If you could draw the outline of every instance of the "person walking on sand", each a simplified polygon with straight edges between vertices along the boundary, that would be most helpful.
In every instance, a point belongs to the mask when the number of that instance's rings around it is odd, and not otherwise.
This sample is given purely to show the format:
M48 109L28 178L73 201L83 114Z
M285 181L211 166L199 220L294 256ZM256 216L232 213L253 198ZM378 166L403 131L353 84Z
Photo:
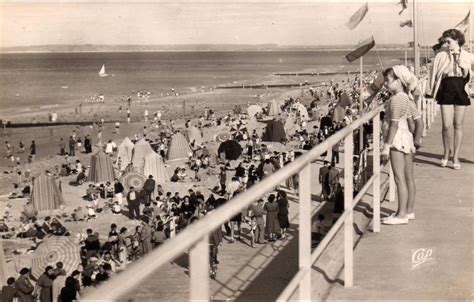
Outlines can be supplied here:
M440 163L441 167L446 167L451 156L453 160L453 169L458 170L461 168L459 157L463 134L463 125L466 108L471 105L469 88L472 75L472 55L461 47L465 44L465 38L463 33L455 28L444 31L442 36L444 43L447 47L441 47L435 57L430 75L428 81L426 94L434 97L441 108L442 116L442 138L444 150L443 156Z
M66 146L63 138L61 136L59 145L60 151L59 155L64 156L65 154L65 148Z
M119 134L120 130L120 122L117 120L115 123L115 133L118 134Z
M31 160L34 160L36 155L36 145L34 140L32 140L30 147L30 154Z
M76 142L73 137L74 136L70 136L69 143L69 156L75 156L75 150Z
M384 133L384 140L385 144L381 153L382 158L386 159L390 158L391 164L393 169L398 196L398 209L396 213L382 220L382 224L395 225L406 224L411 220L415 218L414 210L415 192L415 185L413 171L413 160L416 149L420 144L423 126L423 122L414 102L410 98L410 93L417 85L418 81L414 75L404 66L400 65L396 65L384 71L385 85L392 95L386 106L386 114L385 122L389 123L388 127L388 131ZM415 124L415 136L410 130L410 125Z

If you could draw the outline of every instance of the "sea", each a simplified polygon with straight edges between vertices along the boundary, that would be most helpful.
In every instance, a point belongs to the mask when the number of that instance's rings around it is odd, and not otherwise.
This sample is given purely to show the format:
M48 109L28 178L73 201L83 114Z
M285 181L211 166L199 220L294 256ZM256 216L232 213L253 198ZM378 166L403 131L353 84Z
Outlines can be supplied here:
M267 51L151 52L37 53L0 53L0 115L7 112L11 113L65 105L78 104L86 99L102 94L108 101L140 92L150 92L152 96L166 95L172 91L182 94L209 90L220 85L240 83L252 83L253 80L273 77L274 73L297 72L342 72L359 70L359 60L349 63L345 58L346 51L286 51ZM405 51L372 51L364 56L364 69L380 69L403 62ZM104 64L108 77L99 77L98 72Z

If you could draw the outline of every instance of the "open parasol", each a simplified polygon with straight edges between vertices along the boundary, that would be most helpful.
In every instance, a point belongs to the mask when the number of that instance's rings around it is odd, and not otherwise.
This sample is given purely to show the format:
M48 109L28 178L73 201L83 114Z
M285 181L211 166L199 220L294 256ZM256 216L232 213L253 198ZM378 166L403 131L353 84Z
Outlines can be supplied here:
M54 236L44 240L35 251L34 256L32 259L32 263L31 270L32 274L35 278L39 278L44 271L47 265L55 266L57 262L62 262L68 275L78 268L81 263L79 247L73 240L72 238L63 236Z
M138 172L132 172L134 171L130 172L129 172L122 176L120 180L124 187L126 192L128 192L130 187L132 187L138 190L141 190L146 180L146 176Z

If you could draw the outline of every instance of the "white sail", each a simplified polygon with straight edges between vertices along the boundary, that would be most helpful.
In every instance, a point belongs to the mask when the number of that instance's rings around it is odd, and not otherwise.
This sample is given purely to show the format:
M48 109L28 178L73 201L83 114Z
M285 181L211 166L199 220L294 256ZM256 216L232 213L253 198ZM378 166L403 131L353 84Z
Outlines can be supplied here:
M108 75L105 73L105 64L103 64L101 69L99 73L99 76L104 77Z

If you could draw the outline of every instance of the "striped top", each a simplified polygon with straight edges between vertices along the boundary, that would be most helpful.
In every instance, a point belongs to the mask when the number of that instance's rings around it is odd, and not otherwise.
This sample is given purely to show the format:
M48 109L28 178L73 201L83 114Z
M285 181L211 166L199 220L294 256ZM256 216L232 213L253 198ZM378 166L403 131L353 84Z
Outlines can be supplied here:
M392 96L387 107L386 108L387 120L394 121L399 121L405 114L409 117L416 119L420 118L421 116L414 102L410 100L407 94L403 92L401 92Z

